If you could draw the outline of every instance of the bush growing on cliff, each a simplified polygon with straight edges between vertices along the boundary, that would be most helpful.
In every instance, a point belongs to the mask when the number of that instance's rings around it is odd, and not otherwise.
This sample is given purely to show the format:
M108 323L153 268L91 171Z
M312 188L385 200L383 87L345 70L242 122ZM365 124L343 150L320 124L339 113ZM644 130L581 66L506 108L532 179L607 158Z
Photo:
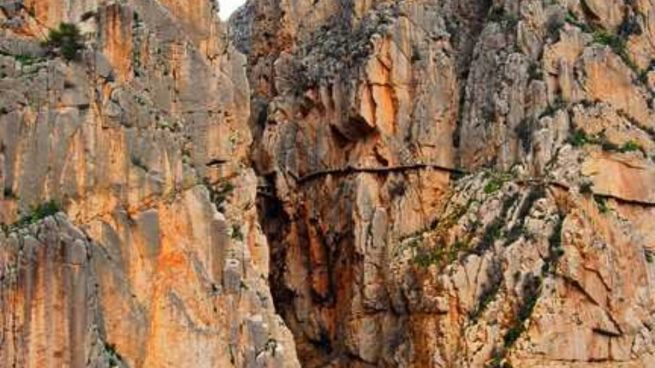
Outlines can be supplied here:
M636 142L631 140L623 144L620 149L620 152L630 152L642 150L642 147Z
M70 23L62 23L55 29L51 29L47 38L42 45L50 50L48 52L59 54L69 61L77 59L79 51L84 47L81 40L81 34L78 27L74 24Z
M2 230L6 232L10 230L24 227L29 225L34 224L43 219L50 216L54 215L61 210L61 206L55 200L50 200L50 201L42 203L30 209L30 212L22 216L19 220L14 223L10 225L4 225ZM7 194L5 191L5 195Z

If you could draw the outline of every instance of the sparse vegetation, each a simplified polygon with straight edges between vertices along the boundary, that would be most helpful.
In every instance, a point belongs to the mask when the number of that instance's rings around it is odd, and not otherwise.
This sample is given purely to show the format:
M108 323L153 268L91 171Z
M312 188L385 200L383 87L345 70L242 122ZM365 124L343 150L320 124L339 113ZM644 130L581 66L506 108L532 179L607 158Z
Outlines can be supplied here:
M501 189L502 183L502 181L497 180L493 177L492 179L488 181L484 188L484 192L487 194L492 194L496 192Z
M476 321L484 312L487 308L489 304L493 301L500 290L502 280L498 276L497 280L494 280L488 285L484 288L479 298L478 304L475 310L472 311L469 316L472 321Z
M590 135L580 129L576 129L567 141L574 147L581 147L588 144L601 145L602 150L610 152L619 152L623 153L636 151L640 151L644 152L644 149L636 142L632 140L629 141L620 146L612 142L605 136L604 132L598 133L600 134Z
M565 215L560 214L554 227L553 226L553 231L549 238L549 252L548 256L545 260L542 270L542 274L544 275L550 271L554 271L555 266L559 260L564 254L564 250L562 244L562 232L564 221Z
M122 362L122 358L121 357L116 350L114 345L105 342L103 348L103 356L106 362L110 368L120 367Z
M579 28L583 31L585 32L589 32L591 31L590 27L586 24L580 22L578 18L573 12L569 11L565 16L565 20L566 22Z
M606 198L599 196L594 196L594 200L599 210L602 214L605 214L609 212L609 207L608 207Z
M643 150L641 146L637 143L636 142L631 140L623 144L619 150L622 152L626 152L639 151Z
M43 42L43 46L47 48L50 53L59 54L67 60L70 61L75 60L79 57L79 53L83 48L82 38L78 27L74 24L70 23L61 23L58 28L50 30L47 39Z
M480 255L486 250L492 247L497 239L499 239L503 233L504 221L510 208L515 204L519 197L519 193L508 197L504 201L499 215L490 223L485 228L481 240L472 251L474 253Z
M639 34L643 31L639 23L634 16L627 16L619 28L618 33L614 34L608 32L595 26L592 27L579 21L577 17L573 12L569 11L565 17L565 21L570 24L577 26L583 31L592 34L594 42L610 47L614 53L618 55L628 67L636 73L639 80L643 82L645 78L645 71L640 70L629 54L626 44L629 37L634 34Z
M646 83L648 79L648 76L649 72L655 69L655 58L653 61L652 59L648 67L643 70L639 73L638 78L641 83Z
M34 224L41 220L45 218L53 215L60 211L61 209L60 205L54 200L51 200L31 208L29 212L21 217L18 221L8 226L3 227L5 231L17 228L21 228L29 225Z
M626 48L625 42L622 38L616 35L608 33L600 30L593 33L593 38L594 42L602 44L610 47L615 52L620 55L625 52L625 46Z
M580 147L586 144L590 143L590 140L586 133L582 130L578 129L577 128L569 138L568 141L572 146L576 147Z
M493 244L502 234L502 225L500 221L496 220L489 224L485 229L484 234L480 243L481 249L489 249Z
M593 186L592 182L588 181L584 181L586 182L581 183L579 187L579 192L582 194L593 194L592 187Z
M609 46L615 54L617 54L624 62L624 63L639 75L640 73L639 69L630 56L627 50L626 43L626 38L618 35L611 34L601 30L598 30L593 33L594 42L604 45Z
M27 54L11 54L6 52L0 51L0 55L8 56L13 58L23 66L27 66L32 65L38 62L43 61L43 58Z
M236 240L243 241L244 239L244 235L241 230L241 228L239 225L235 224L232 225L231 237Z
M524 230L525 220L530 210L533 206L536 201L546 196L546 192L544 187L540 185L532 188L526 197L521 204L516 215L517 220L518 218L518 223L513 226L509 231L505 242L505 246L507 246L519 239L522 234L523 236Z
M22 64L26 66L31 65L41 60L40 58L29 55L23 54L17 54L19 55L14 55L15 60Z
M484 176L489 178L483 189L485 194L492 194L500 190L505 182L510 181L511 177L509 173L498 172L492 171L487 171Z
M420 267L426 268L431 265L444 266L453 262L457 259L459 252L468 248L468 243L463 241L458 240L449 247L441 247L437 246L436 248L427 250L418 249L418 253L414 256L414 262Z
M525 279L523 287L523 302L519 308L514 325L508 330L504 338L504 345L506 349L510 348L515 343L525 330L525 323L530 317L537 303L541 290L542 278L539 276L530 275Z

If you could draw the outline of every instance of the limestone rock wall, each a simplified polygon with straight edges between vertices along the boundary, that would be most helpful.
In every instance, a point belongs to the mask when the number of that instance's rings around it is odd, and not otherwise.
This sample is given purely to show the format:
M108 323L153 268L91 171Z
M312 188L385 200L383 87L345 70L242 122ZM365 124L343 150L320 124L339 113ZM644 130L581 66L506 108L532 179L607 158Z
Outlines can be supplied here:
M0 103L0 222L4 223L0 243L0 365L10 367L161 367L298 366L293 339L280 317L276 315L268 284L268 244L260 228L255 206L258 181L246 157L252 137L248 128L249 94L243 56L228 44L213 1L198 1L194 3L139 1L78 3L59 1L26 2L23 8L2 11ZM86 46L73 62L46 53L40 44L48 31L63 21L77 22ZM60 212L53 218L43 207L57 202Z
M225 24L218 20L216 1L140 0L108 1L23 0L0 8L0 365L22 367L535 367L655 367L655 231L651 223L655 210L655 2L647 0L337 0L250 0ZM84 46L76 60L67 61L41 45L49 30L66 21L77 24Z
M653 211L653 98L652 1L338 1L294 2L254 0L233 18L230 32L239 48L248 54L252 98L253 164L271 190L260 201L262 224L271 244L272 288L276 306L292 330L303 366L413 366L417 367L548 366L651 366L653 361L653 229L646 224Z

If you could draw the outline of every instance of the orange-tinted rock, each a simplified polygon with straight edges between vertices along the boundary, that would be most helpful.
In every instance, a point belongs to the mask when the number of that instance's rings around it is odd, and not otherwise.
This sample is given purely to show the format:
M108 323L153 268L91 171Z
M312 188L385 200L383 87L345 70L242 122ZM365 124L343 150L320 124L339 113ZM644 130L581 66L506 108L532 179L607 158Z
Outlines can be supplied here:
M481 367L486 366L647 367L655 365L653 276L655 239L652 223L655 208L653 79L653 5L650 0L574 1L305 1L251 0L225 25L219 21L215 0L131 0L119 2L26 0L23 7L0 5L0 223L0 366L182 367ZM63 21L79 26L84 46L74 60L64 61L61 47L42 48L40 41Z
M52 367L115 366L146 367L194 366L199 367L255 366L298 367L294 341L275 310L268 286L268 245L261 231L254 204L258 184L253 171L243 166L251 139L248 127L249 104L243 57L228 44L208 0L203 12L175 13L155 2L137 2L125 4L93 5L98 31L85 30L86 48L71 62L39 50L39 37L26 37L30 32L8 31L1 38L17 52L36 52L31 66L13 54L2 57L3 78L0 96L4 109L0 117L0 173L3 233L0 237L0 263L1 365ZM34 12L38 20L54 25L61 21L78 21L77 10L55 16L54 7L63 11L69 4L50 2ZM54 200L62 210L53 218L35 207Z

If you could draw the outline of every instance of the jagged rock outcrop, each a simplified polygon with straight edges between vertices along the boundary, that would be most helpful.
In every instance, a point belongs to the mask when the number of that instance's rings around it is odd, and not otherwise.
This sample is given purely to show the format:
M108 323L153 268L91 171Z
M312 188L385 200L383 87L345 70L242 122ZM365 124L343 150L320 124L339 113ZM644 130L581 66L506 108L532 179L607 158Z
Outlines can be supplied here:
M0 366L15 367L230 367L298 367L293 339L280 317L276 315L268 284L268 246L259 224L255 207L257 180L247 158L251 136L248 126L249 96L243 57L227 41L213 2L202 0L192 2L139 0L122 2L25 1L23 5L1 11L0 102L0 221L4 224L0 242ZM85 43L76 60L67 61L39 45L50 29L64 22L76 22Z

